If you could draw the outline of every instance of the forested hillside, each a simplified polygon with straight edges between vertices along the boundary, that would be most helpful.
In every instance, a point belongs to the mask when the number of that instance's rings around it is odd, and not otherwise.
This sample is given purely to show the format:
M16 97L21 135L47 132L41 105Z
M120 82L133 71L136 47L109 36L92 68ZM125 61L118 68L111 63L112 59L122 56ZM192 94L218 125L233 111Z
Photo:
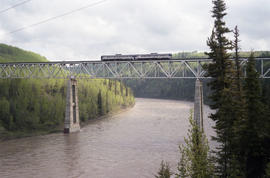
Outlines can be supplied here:
M208 56L203 52L194 51L192 52L181 52L173 54L173 58L208 58ZM254 57L270 57L270 51L254 51L253 54L254 52ZM248 57L252 54L251 53L250 51L242 51L244 52L239 52L239 56L242 57ZM234 56L234 53L230 53L231 56Z
M19 48L0 43L0 61L1 63L10 62L44 62L48 61L46 58L36 53L35 53L28 51L23 50Z
M63 130L66 102L66 80L52 79L0 79L0 139L3 138L17 136L30 135L43 132L46 133L58 130ZM79 112L81 121L87 121L117 110L134 105L134 98L131 89L124 86L121 82L112 80L102 79L98 79L94 80L78 80ZM31 61L41 61L41 59L46 60L39 56L39 55L16 48L10 47L6 45L0 45L5 47L4 54L1 49L0 56L5 56L7 52L8 60L4 59L6 63L11 59L22 62L24 60L19 60L11 54L15 54L20 59L32 55ZM38 56L36 60L34 56Z

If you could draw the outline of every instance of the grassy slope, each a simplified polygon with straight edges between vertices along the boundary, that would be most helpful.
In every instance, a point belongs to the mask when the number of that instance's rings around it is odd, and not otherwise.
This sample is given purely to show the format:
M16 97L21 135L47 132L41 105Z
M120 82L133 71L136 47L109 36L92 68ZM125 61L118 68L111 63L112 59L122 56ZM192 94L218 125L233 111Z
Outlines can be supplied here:
M28 51L23 50L19 48L0 43L0 61L1 63L12 62L48 62L48 60L44 57L36 53L35 53Z

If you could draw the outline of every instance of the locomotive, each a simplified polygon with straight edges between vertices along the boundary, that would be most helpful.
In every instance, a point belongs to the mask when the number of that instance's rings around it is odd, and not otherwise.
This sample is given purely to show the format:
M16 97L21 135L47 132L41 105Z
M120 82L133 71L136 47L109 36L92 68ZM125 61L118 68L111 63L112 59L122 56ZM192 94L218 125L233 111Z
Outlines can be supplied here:
M168 53L166 54L150 53L151 54L140 54L124 55L120 54L112 55L105 55L101 56L101 61L129 61L146 60L168 60L172 59L172 54Z

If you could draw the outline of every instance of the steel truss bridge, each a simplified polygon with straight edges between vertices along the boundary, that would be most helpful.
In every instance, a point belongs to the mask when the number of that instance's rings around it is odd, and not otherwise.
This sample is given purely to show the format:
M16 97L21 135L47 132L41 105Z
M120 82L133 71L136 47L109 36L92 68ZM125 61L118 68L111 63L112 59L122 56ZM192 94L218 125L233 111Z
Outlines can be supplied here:
M50 78L67 79L71 77L78 79L109 78L114 79L148 79L161 78L175 79L180 78L201 79L205 78L206 71L202 68L204 64L211 63L212 59L200 58L196 58L192 59L185 59L163 60L132 61L68 61L46 62L11 63L0 63L0 78L4 79L21 78ZM268 58L256 58L256 66L261 78L270 78L270 57ZM247 58L241 58L240 63L245 74L245 67L247 62Z

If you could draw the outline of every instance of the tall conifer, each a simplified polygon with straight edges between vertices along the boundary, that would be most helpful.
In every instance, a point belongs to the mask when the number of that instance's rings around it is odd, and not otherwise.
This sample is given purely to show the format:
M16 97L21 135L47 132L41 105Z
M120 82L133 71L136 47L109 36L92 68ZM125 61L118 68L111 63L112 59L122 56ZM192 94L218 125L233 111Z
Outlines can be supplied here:
M227 39L226 34L232 32L226 26L225 22L223 19L226 14L226 3L222 0L212 0L214 6L212 12L212 16L214 19L214 27L211 36L207 39L207 44L210 48L210 52L206 53L214 62L207 66L208 75L213 78L208 84L212 92L210 99L212 100L211 109L217 111L209 116L215 123L214 128L216 132L216 136L212 138L219 143L216 149L216 153L217 167L216 166L217 175L221 177L230 177L235 174L235 151L233 146L235 141L234 126L237 119L237 114L235 109L236 103L237 87L235 84L235 78L236 74L235 67L234 63L230 60L229 61L230 55L228 52L234 47L231 40Z
M233 32L234 34L234 39L233 43L234 51L234 60L236 73L235 71L235 77L233 78L234 86L236 86L236 88L234 88L235 92L235 97L234 101L235 105L234 106L235 112L235 116L236 118L234 122L234 129L233 127L234 133L233 152L235 160L235 166L237 166L238 171L242 176L243 174L244 169L243 168L243 164L245 157L243 153L243 142L242 138L243 132L243 126L247 116L246 111L246 104L244 96L243 85L243 73L241 69L239 57L239 52L240 48L239 43L240 42L239 37L239 31L237 26L235 26L235 28Z
M237 73L236 77L237 83L237 87L240 93L242 91L241 80L242 75L240 66L239 55L239 49L240 51L239 42L240 42L239 37L239 31L237 26L235 26L235 28L233 32L234 34L234 40L233 45L235 52L235 64Z
M258 177L262 177L266 168L266 165L269 160L269 155L267 155L268 150L264 149L270 144L265 140L269 139L267 135L267 122L268 118L265 114L266 108L262 101L262 92L260 83L259 78L259 73L256 71L255 64L254 54L252 53L248 60L246 72L247 74L244 87L245 92L245 96L247 104L247 119L245 120L243 132L242 137L243 143L243 151L241 151L245 153L245 177L250 178Z

